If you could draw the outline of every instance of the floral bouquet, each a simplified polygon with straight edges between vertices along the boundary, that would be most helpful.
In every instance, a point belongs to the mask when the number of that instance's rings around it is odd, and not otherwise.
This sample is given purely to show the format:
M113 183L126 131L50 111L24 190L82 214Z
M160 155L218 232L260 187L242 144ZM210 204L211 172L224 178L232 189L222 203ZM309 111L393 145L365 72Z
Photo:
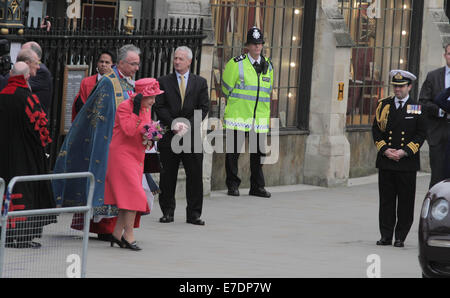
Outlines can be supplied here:
M144 125L144 126L141 132L142 132L143 136L143 144L146 149L149 150L152 148L155 142L160 140L164 134L164 130L161 126L159 121L154 121L152 122Z

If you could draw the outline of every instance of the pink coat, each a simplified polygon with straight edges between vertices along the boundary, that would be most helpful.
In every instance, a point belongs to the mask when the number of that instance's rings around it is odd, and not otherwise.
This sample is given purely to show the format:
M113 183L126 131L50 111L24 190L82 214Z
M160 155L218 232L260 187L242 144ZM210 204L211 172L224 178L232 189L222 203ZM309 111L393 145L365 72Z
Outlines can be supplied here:
M142 181L145 152L141 131L144 125L151 122L151 114L150 109L141 109L139 117L133 113L133 101L130 99L121 103L118 107L116 113L112 139L110 144L105 185L105 204L110 205L115 205L120 209L136 211L147 213L150 211L147 202L147 198L142 185Z

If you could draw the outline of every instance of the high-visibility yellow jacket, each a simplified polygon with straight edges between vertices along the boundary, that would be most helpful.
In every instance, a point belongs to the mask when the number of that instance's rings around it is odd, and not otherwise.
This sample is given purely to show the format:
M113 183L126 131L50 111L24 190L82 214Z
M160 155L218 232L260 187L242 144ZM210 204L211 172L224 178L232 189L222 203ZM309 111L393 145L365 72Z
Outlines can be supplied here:
M222 84L222 90L227 99L227 103L224 115L224 127L228 129L246 131L250 131L253 127L256 133L261 133L268 132L270 119L270 108L271 94L273 87L273 67L271 61L267 58L261 57L266 60L267 68L265 73L258 74L246 54L230 59L227 64L223 73Z

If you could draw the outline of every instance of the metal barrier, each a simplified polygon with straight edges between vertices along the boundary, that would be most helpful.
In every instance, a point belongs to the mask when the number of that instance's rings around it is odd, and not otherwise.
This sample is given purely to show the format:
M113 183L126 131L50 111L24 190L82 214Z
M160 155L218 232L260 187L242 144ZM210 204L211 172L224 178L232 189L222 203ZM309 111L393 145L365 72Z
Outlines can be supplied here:
M15 177L10 181L6 190L6 195L3 204L3 208L1 216L1 226L0 259L0 277L4 277L5 269L8 265L11 271L20 272L22 278L24 273L33 273L32 270L24 269L29 263L24 261L26 256L30 257L30 252L43 251L49 258L49 260L54 260L54 256L60 249L60 245L56 245L46 250L42 248L38 250L15 249L8 250L19 259L19 262L6 263L5 260L7 236L7 231L9 226L8 219L33 218L41 216L47 218L65 215L72 214L84 214L82 234L83 241L82 246L82 254L81 258L76 254L69 254L64 262L73 263L74 267L69 265L65 272L67 277L86 277L87 254L88 246L90 221L92 209L92 201L95 184L94 175L89 172L81 172L79 173L55 174L45 175L23 176ZM63 179L75 179L78 178L85 178L89 179L89 188L86 206L64 208L42 209L38 209L18 211L9 211L14 185L20 182L28 182ZM49 277L44 275L45 271L50 265L48 263L41 266L34 273L38 275L33 277ZM0 177L0 194L3 194L4 188L4 181ZM66 235L62 235L58 234L53 236L63 238L62 242L67 239ZM36 253L30 258L30 262L36 263ZM70 238L77 240L79 237ZM52 271L57 273L57 270Z

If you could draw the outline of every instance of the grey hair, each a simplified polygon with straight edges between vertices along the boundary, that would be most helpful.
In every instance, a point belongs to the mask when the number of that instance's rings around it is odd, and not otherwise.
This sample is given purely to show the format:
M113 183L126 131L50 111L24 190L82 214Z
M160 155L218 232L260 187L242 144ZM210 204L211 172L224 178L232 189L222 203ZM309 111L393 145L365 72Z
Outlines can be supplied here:
M142 54L141 53L141 50L135 46L131 44L128 44L121 47L118 52L117 60L118 62L121 61L125 60L127 58L129 51L134 52L138 55Z
M29 66L24 62L20 61L15 63L10 72L10 76L17 76L22 75L26 77L29 73L30 75L30 71Z
M37 57L37 55L33 50L29 49L24 49L20 50L16 59L17 62L34 62L34 57L32 56L36 55Z
M36 53L39 59L41 60L42 58L42 50L39 44L38 43L34 41L31 41L26 43L21 47L24 48L29 48Z
M192 60L193 56L192 50L188 47L186 46L181 46L177 48L176 47L175 53L179 51L185 51L187 54L188 59L191 60Z

